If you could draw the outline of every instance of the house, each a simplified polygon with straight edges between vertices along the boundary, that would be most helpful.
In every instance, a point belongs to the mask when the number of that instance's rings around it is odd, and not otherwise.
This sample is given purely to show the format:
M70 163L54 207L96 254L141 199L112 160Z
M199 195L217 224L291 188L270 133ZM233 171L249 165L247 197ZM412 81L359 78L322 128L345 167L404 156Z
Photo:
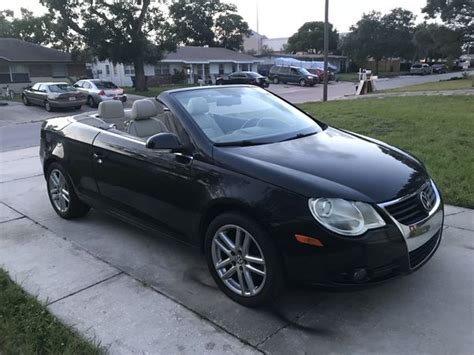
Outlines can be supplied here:
M214 83L216 78L220 76L229 74L236 71L257 71L259 63L264 61L250 55L219 47L206 47L184 46L177 48L175 52L171 52L166 55L155 68L155 74L158 76L167 76L182 72L185 74L188 83L196 83L199 79Z
M264 61L257 58L246 54L219 47L206 47L184 46L178 48L173 52L166 53L161 61L154 64L146 64L144 70L149 85L168 83L172 82L174 76L189 83L196 83L200 80L210 83L215 83L215 79L220 76L229 74L236 71L257 71L257 65ZM96 61L87 65L92 72L93 77L105 80L109 80L120 86L133 86L134 74L135 76L133 65L123 64L114 64L107 60L103 61Z
M82 63L74 63L70 54L50 48L13 38L0 38L0 85L4 86L8 84L10 88L16 92L20 92L26 87L31 85L36 82L45 81L66 81L69 77L73 80L86 76L86 66Z

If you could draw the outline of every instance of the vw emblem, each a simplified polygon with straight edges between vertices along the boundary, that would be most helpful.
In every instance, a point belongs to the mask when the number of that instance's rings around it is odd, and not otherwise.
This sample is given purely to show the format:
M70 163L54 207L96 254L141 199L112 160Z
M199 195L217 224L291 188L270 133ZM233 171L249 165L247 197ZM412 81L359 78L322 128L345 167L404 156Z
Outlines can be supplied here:
M422 191L419 196L420 198L421 203L425 209L426 211L430 211L432 207L432 204L426 193L427 192Z

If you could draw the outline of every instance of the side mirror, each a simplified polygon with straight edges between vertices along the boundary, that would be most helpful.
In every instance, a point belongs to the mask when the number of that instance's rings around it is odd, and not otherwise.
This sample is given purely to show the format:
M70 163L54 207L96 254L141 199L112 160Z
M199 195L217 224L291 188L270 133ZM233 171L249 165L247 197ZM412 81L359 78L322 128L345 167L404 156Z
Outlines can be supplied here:
M78 88L80 86L78 84L74 84L73 86L74 88Z
M176 152L180 152L183 150L183 146L180 142L177 136L171 133L159 133L147 139L146 144L147 149L159 150L168 151L172 153Z

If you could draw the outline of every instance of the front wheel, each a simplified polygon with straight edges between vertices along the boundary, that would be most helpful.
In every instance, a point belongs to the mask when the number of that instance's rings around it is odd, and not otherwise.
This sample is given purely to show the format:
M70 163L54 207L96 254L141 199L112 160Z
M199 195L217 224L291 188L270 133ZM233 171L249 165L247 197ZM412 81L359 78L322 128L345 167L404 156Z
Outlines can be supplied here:
M307 86L306 85L306 81L303 79L301 79L299 83L301 87Z
M279 82L279 78L278 77L274 77L273 79L273 83L276 84L280 83Z
M236 302L248 307L254 307L270 303L274 301L282 285L283 275L279 255L275 246L261 226L251 219L243 215L235 213L226 213L215 218L210 224L206 234L205 247L206 257L211 274L220 289L230 298Z
M26 96L27 95L22 95L22 100L25 106L30 106L30 102Z
M45 101L44 106L45 106L45 110L49 112L53 111L52 110L52 107L49 101Z
M48 168L46 172L47 188L50 201L56 213L61 217L67 219L71 219L81 217L88 213L90 207L84 204L77 196L73 188L71 180L63 167L58 163L52 163Z

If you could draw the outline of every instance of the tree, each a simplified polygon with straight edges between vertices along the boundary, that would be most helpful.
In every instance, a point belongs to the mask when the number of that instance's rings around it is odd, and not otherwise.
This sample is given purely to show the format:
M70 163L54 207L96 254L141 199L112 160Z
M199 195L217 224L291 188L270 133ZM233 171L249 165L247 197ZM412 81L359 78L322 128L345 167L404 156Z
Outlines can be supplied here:
M289 37L287 51L290 52L296 52L300 51L309 52L314 52L316 53L323 50L324 46L324 22L316 21L314 22L307 22L300 27L296 33ZM333 51L337 49L339 36L336 30L334 29L332 24L329 24L329 50Z
M429 58L433 59L444 58L456 58L461 54L461 50L463 39L463 31L458 29L453 29L443 25L423 23L417 26L415 31L413 40L416 50L415 59L424 59Z
M80 37L84 42L100 60L109 59L115 63L133 63L135 71L135 89L139 92L147 89L144 67L145 63L154 63L162 58L162 51L173 47L166 39L160 37L159 32L164 28L164 17L157 1L151 4L151 0L134 1L115 1L111 0L93 1L59 0L40 0L42 4L48 7L50 14L58 20L58 25ZM155 41L150 39L154 36Z
M343 46L343 51L348 54L357 62L365 62L369 57L375 60L376 74L378 71L378 63L387 53L386 33L383 25L381 13L373 11L371 13L363 15L356 25L351 27L351 31L344 39Z
M446 22L448 26L463 32L465 42L470 42L474 41L474 5L473 0L427 0L427 5L422 10L428 17L433 18L440 16L442 20Z
M219 46L235 50L241 48L244 36L250 35L250 31L248 25L238 13L236 6L232 4L223 3L219 0L177 0L173 2L169 8L170 17L173 21L172 31L174 34L175 41L179 44L199 46Z
M383 16L380 12L373 12L363 15L356 25L351 27L351 32L344 38L342 46L344 52L350 55L357 62L365 62L369 57L375 60L375 71L378 72L378 64L383 58L394 57L400 57L406 59L411 59L415 50L414 45L412 40L414 31L414 21L416 17L410 11L399 8L395 8L389 13Z

